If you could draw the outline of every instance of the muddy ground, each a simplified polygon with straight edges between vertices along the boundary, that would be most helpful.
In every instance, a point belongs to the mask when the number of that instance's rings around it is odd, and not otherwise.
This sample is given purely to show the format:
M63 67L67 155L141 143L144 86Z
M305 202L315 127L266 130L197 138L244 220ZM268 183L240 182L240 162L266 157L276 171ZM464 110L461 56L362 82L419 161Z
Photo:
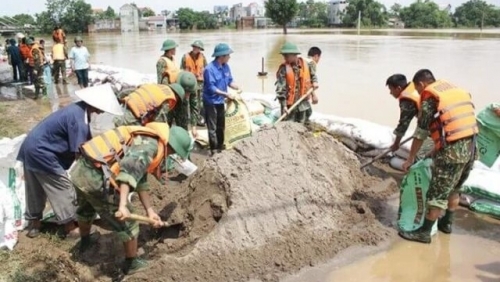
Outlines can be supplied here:
M297 124L284 123L276 128L263 131L251 138L241 142L232 149L208 159L201 149L192 156L200 171L188 179L173 175L166 188L151 179L153 204L163 219L171 223L173 227L156 230L142 225L140 237L140 252L152 264L148 270L126 278L126 281L246 281L253 279L264 281L275 281L306 266L316 265L333 257L339 252L351 246L376 245L395 236L396 232L391 226L392 219L385 218L385 200L397 191L396 181L382 170L371 167L368 174L359 170L359 161L356 155L326 133L314 133ZM101 238L93 250L83 255L78 255L73 251L76 241L60 240L49 232L36 239L27 239L22 232L14 252L0 252L0 273L9 281L118 281L124 279L118 273L118 266L123 258L122 246L103 222L95 222L100 226ZM16 101L18 110L8 106L14 119L23 116L23 108L33 104L28 113L42 111L33 100ZM144 212L135 201L138 213ZM21 129L26 131L31 127L27 125Z

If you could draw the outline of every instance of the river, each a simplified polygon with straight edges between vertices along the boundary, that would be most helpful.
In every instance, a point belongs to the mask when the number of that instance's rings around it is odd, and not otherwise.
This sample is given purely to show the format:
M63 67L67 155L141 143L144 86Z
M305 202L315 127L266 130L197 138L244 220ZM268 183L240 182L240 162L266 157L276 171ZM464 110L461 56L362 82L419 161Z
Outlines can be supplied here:
M170 38L178 41L177 59L190 50L190 44L197 39L202 40L206 47L205 54L210 57L214 46L220 42L227 42L234 50L230 63L235 80L245 91L270 93L274 91L274 74L281 60L279 49L285 40L298 44L304 55L311 46L321 47L323 53L318 69L320 103L313 109L323 113L361 118L394 127L398 118L398 104L390 95L385 85L386 78L395 73L403 73L410 79L419 68L429 68L437 78L451 81L469 90L473 97L477 111L492 102L499 102L499 95L493 83L500 72L500 30L479 32L467 30L405 31L386 30L364 31L358 36L354 30L290 30L290 35L282 35L279 30L229 31L194 33L170 33L153 31L144 33L106 34L101 33L84 36L84 45L88 47L92 55L91 62L132 69L145 73L154 73L156 61L161 54L160 47L165 39ZM456 232L450 236L439 234L431 245L424 245L398 240L387 249L368 248L361 250L348 250L330 263L306 269L286 280L290 282L377 281L404 281L426 282L463 281L500 281L500 267L497 262L500 251L500 225L488 218L467 212L462 212L458 215ZM263 56L265 60L265 69L269 74L267 79L257 78Z
M227 42L235 51L229 63L236 81L245 91L273 93L275 80L274 75L282 59L279 50L285 39L297 44L305 56L310 46L318 46L324 51L318 68L320 102L314 109L319 112L344 116L357 117L390 126L396 126L399 108L396 101L391 97L385 84L387 77L395 73L404 73L410 80L417 69L426 68L431 69L437 78L449 80L469 90L473 97L478 110L494 100L498 101L498 94L496 88L490 85L494 76L500 73L500 30L475 33L468 30L441 30L437 32L421 31L402 31L386 30L364 31L358 36L355 31L329 30L293 30L286 36L281 34L279 30L228 31L196 33L157 32L92 34L83 38L92 55L92 62L133 69L145 73L154 73L156 61L161 54L160 48L163 41L168 38L174 39L180 45L177 51L178 62L182 55L190 50L190 44L197 39L203 40L206 48L205 53L209 59L215 45L220 42ZM261 69L261 57L265 58L265 70L269 73L267 79L258 79L257 74Z

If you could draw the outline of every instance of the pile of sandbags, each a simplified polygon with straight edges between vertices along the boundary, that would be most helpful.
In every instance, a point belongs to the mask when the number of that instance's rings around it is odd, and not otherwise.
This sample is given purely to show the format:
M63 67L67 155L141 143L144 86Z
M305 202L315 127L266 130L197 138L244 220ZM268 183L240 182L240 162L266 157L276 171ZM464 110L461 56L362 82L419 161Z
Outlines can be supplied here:
M0 62L0 84L5 84L9 83L13 81L13 73L12 68L9 64L4 62Z
M461 203L474 211L500 217L500 145L500 118L493 111L500 106L499 104L490 104L477 115L477 119L479 127L479 134L477 138L477 148L479 160L475 162L474 167L465 183L461 189L462 193Z

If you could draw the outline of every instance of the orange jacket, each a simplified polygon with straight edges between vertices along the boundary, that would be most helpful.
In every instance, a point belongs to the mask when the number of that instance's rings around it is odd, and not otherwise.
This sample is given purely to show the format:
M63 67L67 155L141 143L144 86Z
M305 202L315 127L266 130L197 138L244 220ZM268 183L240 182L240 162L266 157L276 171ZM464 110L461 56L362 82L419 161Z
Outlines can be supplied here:
M167 123L153 122L143 126L121 126L103 133L93 138L81 146L80 151L84 157L93 162L96 168L101 168L108 181L117 189L120 188L114 179L119 174L120 168L119 161L123 156L128 147L130 147L134 138L141 135L153 137L158 139L158 149L157 154L153 159L151 163L145 172L153 174L160 178L161 174L161 164L165 157L169 134L169 127Z
M438 112L435 120L431 123L430 130L431 137L434 141L436 150L443 148L448 142L452 142L472 136L478 133L478 128L471 96L468 92L446 81L439 80L427 86L421 94L421 102L432 97L438 101Z
M164 103L168 103L170 112L176 105L177 101L177 97L170 87L165 85L157 84L146 84L142 85L123 99L123 101L127 106L136 118L140 118L143 123L149 121L145 118L149 116L147 115L154 114Z
M296 91L296 79L293 67L289 64L284 63L280 66L284 66L286 69L286 81L288 88L287 102L287 106L290 106L294 104L296 100L296 95L299 95L298 99L299 98L305 95L312 86L311 80L311 76L308 64L303 58L299 57L298 61L300 69L299 74L299 78L300 84L299 89L299 93L295 93Z
M189 71L194 74L198 81L203 81L203 75L204 65L205 59L203 53L199 53L197 59L195 60L191 54L192 53L187 53L185 56L185 67L187 71Z
M58 29L54 30L52 35L53 39L54 42L59 43L64 43L66 37L64 31L61 29Z
M398 98L398 100L402 100L405 99L413 101L416 105L419 112L421 107L420 96L416 90L413 82L411 82L403 91Z
M29 59L32 55L31 54L31 50L29 46L21 43L19 48L20 50L21 56L24 62L25 61L27 60L25 59Z

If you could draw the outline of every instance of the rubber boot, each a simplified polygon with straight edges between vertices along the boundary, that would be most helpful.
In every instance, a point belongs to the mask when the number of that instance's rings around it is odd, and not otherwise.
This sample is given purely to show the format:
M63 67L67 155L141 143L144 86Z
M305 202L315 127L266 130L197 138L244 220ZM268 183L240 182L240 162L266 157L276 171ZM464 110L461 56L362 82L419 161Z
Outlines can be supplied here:
M100 233L96 232L91 234L90 235L81 237L81 239L79 243L79 252L82 253L83 253L92 248L98 241L100 237Z
M417 242L429 244L431 243L431 231L433 224L434 226L435 221L431 221L425 218L423 226L416 230L407 232L403 231L401 231L397 234L403 238L407 240Z
M34 99L38 99L40 94L40 87L35 87L35 94Z
M446 234L448 234L452 233L452 225L454 217L454 211L446 210L446 212L444 216L440 219L438 221L438 230Z
M144 260L136 257L137 258L126 258L124 264L122 268L122 270L125 275L129 275L142 271L146 269L148 265L147 261Z

